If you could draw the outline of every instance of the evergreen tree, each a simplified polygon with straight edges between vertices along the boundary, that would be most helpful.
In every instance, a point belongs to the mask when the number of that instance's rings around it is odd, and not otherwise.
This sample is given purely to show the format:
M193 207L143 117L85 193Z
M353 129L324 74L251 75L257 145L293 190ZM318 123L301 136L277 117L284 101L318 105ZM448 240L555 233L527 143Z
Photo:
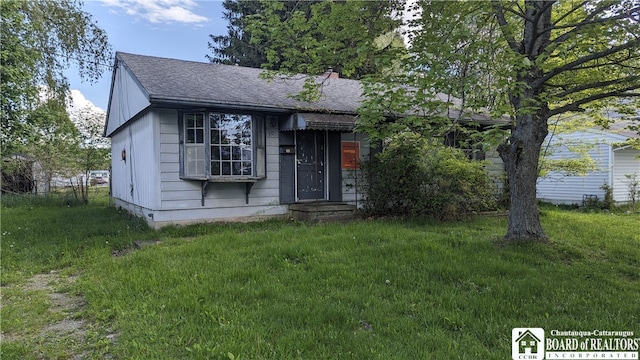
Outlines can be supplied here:
M260 68L261 64L266 63L266 57L264 53L264 48L257 44L250 44L250 35L246 32L245 25L245 21L246 17L257 13L261 7L260 1L254 0L236 1L238 0L225 0L223 6L226 10L224 13L224 17L228 22L227 28L228 32L226 35L209 35L210 39L208 46L213 55L206 55L210 62L231 65L236 65L256 68Z
M400 1L358 1L330 1L308 2L263 1L261 11L247 18L244 25L251 36L250 42L263 47L266 58L263 68L274 70L289 74L299 74L318 75L330 68L342 77L353 79L361 79L368 74L377 73L387 66L380 55L392 51L394 47L378 48L375 43L376 39L397 29L400 24L399 20L404 3Z
M226 35L210 35L208 46L212 53L211 55L206 55L210 62L231 65L236 65L256 68L260 68L267 63L266 50L267 43L252 41L253 36L247 27L251 17L264 11L269 6L264 1L256 0L225 0L223 6L226 10L223 16L228 22ZM282 4L280 11L273 13L282 21L287 21L289 14L295 11L300 11L309 17L311 5L320 1L314 0L312 1L277 1ZM268 68L272 70L278 70L280 64L275 62L270 64Z
M224 18L228 21L227 34L218 36L210 35L209 48L213 53L206 56L211 62L261 68L289 73L319 74L330 68L348 78L359 79L366 75L380 70L381 65L373 54L385 51L374 45L375 38L396 29L400 22L393 16L398 15L402 1L287 1L225 0L223 5L225 9Z

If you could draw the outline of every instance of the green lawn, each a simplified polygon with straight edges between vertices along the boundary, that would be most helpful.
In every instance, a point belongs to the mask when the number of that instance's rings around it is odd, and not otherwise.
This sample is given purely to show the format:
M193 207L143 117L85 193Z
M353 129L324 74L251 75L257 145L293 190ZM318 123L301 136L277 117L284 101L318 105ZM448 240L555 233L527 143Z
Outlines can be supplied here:
M543 225L552 239L551 245L497 245L506 228L506 218L480 218L458 223L387 220L312 225L280 221L240 224L201 225L150 231L140 222L101 203L89 206L22 205L2 208L2 284L14 290L34 274L55 270L80 276L67 291L83 296L85 304L77 316L91 323L79 351L96 359L107 354L117 359L454 359L511 359L511 329L515 327L540 327L550 330L627 330L640 334L640 221L638 214L586 213L545 209L542 213ZM3 356L30 357L50 350L49 358L72 357L63 346L49 350L35 337L37 322L26 325L15 318L40 314L43 301L27 302L16 295L8 298L3 294L2 332L20 335L2 343ZM136 240L161 240L160 244L129 251L113 251L129 248Z

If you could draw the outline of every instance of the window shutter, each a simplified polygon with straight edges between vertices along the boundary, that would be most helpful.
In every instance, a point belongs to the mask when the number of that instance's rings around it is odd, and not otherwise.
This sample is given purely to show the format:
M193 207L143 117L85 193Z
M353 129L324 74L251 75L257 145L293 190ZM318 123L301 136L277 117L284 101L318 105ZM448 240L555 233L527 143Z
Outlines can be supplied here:
M266 177L266 142L265 125L266 121L264 116L253 116L253 123L252 125L254 133L255 151L255 171L254 176L259 178Z
M179 151L179 177L184 179L185 175L185 169L184 165L185 161L184 156L184 126L183 113L179 111L178 116L178 123L179 145L178 144Z

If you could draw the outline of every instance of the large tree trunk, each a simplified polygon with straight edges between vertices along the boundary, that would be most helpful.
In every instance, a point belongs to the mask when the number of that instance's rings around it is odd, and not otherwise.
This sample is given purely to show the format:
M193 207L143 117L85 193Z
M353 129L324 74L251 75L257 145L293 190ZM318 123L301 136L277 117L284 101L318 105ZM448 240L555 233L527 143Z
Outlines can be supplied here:
M546 118L542 118L537 114L528 114L517 117L517 122L507 142L501 145L498 150L505 165L508 178L510 197L510 205L508 227L505 240L511 242L547 242L548 238L541 226L537 204L536 193L536 185L538 174L538 163L541 146L548 132Z
M541 146L548 132L547 120L549 116L548 103L539 97L543 92L543 84L536 84L543 75L543 71L535 65L530 66L525 64L523 71L518 72L515 86L509 96L516 115L516 124L507 142L501 145L498 150L506 168L509 183L510 199L509 221L505 240L511 242L547 242L548 238L541 226L537 204L536 187ZM549 43L551 31L541 31L551 27L551 14L553 1L539 1L527 0L524 5L528 17L525 23L522 43L512 41L510 45L513 51L522 55L533 64Z

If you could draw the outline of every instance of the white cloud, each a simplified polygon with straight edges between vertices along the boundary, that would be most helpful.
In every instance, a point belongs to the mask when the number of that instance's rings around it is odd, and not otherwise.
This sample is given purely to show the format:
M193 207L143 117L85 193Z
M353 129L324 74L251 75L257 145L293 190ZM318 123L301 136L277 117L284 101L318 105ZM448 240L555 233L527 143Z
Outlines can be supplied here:
M75 125L79 131L83 139L85 145L100 148L105 148L109 146L110 140L103 137L103 131L106 119L106 112L101 108L96 106L89 100L77 89L70 90L71 101L67 106L67 112L71 120Z
M70 90L71 101L68 105L67 111L70 113L76 111L88 108L95 112L100 112L104 113L105 111L101 108L95 105L83 95L81 91L76 89Z
M121 8L129 15L142 18L152 23L172 22L185 23L200 23L209 21L206 17L195 13L194 10L197 6L197 2L190 0L102 0L103 4L110 7Z

